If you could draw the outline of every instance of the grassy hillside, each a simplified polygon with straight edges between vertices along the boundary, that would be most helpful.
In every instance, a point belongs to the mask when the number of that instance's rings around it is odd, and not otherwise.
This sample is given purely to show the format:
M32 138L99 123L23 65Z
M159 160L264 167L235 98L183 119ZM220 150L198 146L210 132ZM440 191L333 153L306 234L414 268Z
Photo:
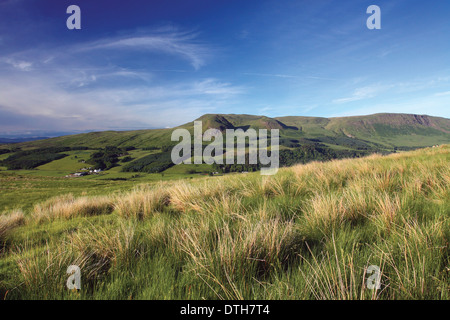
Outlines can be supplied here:
M258 174L235 174L219 177L137 185L134 190L101 195L86 194L77 196L66 194L36 204L28 210L13 210L0 216L0 240L2 244L0 259L0 297L7 299L343 299L449 299L450 235L450 145L384 156L374 155L365 158L340 160L322 163L315 162L282 169L275 176L262 176ZM80 266L82 273L82 287L80 291L70 291L65 287L67 266L74 264ZM369 275L365 272L371 264L381 269L381 289L372 290L366 286Z
M93 132L59 137L36 141L17 144L13 145L24 149L33 148L58 147L62 146L73 147L81 146L91 148L100 148L108 146L126 147L133 146L138 146L143 148L155 146L157 147L166 146L170 140L171 130L169 129L151 129L147 130L127 131L113 131ZM10 145L3 145L2 148L8 148Z
M339 118L332 118L325 128L328 130L339 133L340 132L350 137L356 137L379 143L402 146L420 146L430 144L434 144L430 141L436 141L435 144L447 142L450 132L450 121L447 119L422 115L396 114L374 114L376 115Z
M358 143L365 143L379 148L390 149L394 147L423 147L437 144L450 143L450 119L427 116L406 114L378 114L366 116L335 118L301 117L292 116L288 117L271 118L263 116L227 114L207 114L196 120L203 122L203 130L214 128L222 130L235 128L274 129L280 129L281 138L297 139L310 139L327 140L329 144L340 146L339 139L350 139ZM25 149L29 148L58 147L75 147L82 146L92 148L99 148L107 146L144 148L170 146L176 143L169 140L173 129L161 129L130 131L116 131L94 132L23 143L14 145ZM194 122L190 122L178 127L192 130ZM2 146L3 149L9 146Z
M400 114L378 114L366 116L330 118L288 116L290 117L271 118L264 116L228 114L206 114L195 121L202 121L203 132L211 128L224 132L228 129L278 129L280 133L280 166L287 166L311 161L361 157L375 152L384 154L430 146L450 143L450 120L422 115ZM134 172L145 173L182 172L178 169L171 169L173 163L170 157L171 148L178 143L170 140L173 130L179 128L187 129L193 134L193 121L176 128L117 132L113 131L96 132L55 138L12 145L0 146L0 170L8 169L37 169L33 174L58 177L72 173L92 164L114 175L113 179L127 179L133 176L128 174ZM88 155L93 156L100 151L111 147L130 151L126 158L116 159L111 158L108 164L89 159ZM214 167L213 171L235 172L259 170L260 164L252 166L248 164L239 167L231 166ZM87 149L78 157L74 152L66 153L49 152L56 149L69 150ZM185 168L184 172L195 172L194 168ZM82 165L79 160L83 160L88 164ZM202 170L207 173L212 170ZM209 143L204 142L204 147Z

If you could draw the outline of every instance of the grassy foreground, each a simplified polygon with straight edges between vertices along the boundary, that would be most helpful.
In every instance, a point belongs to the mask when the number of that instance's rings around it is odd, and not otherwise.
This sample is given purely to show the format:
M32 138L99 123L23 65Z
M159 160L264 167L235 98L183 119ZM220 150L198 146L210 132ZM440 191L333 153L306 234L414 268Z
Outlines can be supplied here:
M135 190L107 196L76 196L65 194L35 205L27 211L16 210L0 215L0 299L449 299L450 179L450 146L433 148L386 156L373 155L367 158L308 164L282 169L274 176L263 177L258 174L240 174L187 181L168 181L136 186ZM79 265L82 273L82 288L78 291L68 291L66 269L71 265ZM372 264L381 269L381 287L377 290L368 288L366 268Z

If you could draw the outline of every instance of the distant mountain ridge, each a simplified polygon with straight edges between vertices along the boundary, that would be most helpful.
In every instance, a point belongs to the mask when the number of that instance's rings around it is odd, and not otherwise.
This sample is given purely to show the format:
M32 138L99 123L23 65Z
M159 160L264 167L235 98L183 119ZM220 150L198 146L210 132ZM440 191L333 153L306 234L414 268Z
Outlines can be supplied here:
M0 144L8 144L25 142L30 141L40 140L49 139L49 137L16 137L12 138L0 137Z
M240 115L232 114L206 114L193 121L200 121L201 121L203 126L203 130L212 129L218 129L222 131L229 129L241 129L245 130L249 128L258 129L288 129L288 127L277 119L264 116L245 115L245 114ZM180 127L188 128L193 126L193 122L190 122Z
M389 113L381 113L371 115L327 118L321 117L290 116L271 118L266 116L242 114L206 114L193 121L174 128L125 131L113 131L93 132L59 137L36 141L20 143L15 145L24 148L59 146L99 148L107 146L147 148L152 147L162 147L177 144L171 141L171 132L177 128L185 128L192 130L194 121L202 121L203 129L214 128L223 131L227 129L279 129L281 140L297 144L314 142L334 146L345 146L349 148L354 148L372 147L390 150L394 148L411 148L450 143L450 119L425 115Z

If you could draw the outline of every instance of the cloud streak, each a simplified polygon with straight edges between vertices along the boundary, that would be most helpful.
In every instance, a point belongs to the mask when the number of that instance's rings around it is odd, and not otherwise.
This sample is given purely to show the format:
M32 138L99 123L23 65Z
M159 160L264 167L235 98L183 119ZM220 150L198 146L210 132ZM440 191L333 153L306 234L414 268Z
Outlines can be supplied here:
M387 93L393 93L398 96L425 91L435 88L439 88L447 85L450 80L448 77L440 77L436 76L434 77L403 82L376 83L354 89L352 94L346 97L332 100L332 103L337 104L341 104L374 98ZM434 96L444 96L448 95L450 91L446 91L444 92L439 92L434 94Z
M26 61L18 61L14 59L9 58L5 60L6 63L19 70L24 71L30 71L33 64L32 62Z
M367 87L363 87L355 89L352 95L348 97L336 99L331 102L335 103L340 104L357 101L371 98L375 97L378 93L386 89L386 87L384 86L365 86Z
M206 62L211 56L212 49L201 43L196 40L198 34L186 32L170 31L172 32L159 32L147 35L130 36L126 37L106 39L87 44L80 51L109 50L143 50L149 52L157 52L177 56L187 61L197 70L206 64Z
M257 73L247 72L241 74L246 75L252 76L269 77L284 78L299 79L304 79L323 80L327 80L334 81L338 79L324 77L312 76L300 76L296 75L280 74L261 73Z

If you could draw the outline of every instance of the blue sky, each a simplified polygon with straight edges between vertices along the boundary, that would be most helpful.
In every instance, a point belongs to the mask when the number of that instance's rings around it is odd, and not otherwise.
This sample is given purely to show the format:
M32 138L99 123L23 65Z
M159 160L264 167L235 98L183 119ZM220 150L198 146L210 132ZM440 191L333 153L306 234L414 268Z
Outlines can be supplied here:
M191 121L206 113L240 113L276 116L295 115L333 117L388 112L426 114L450 118L450 2L445 0L426 1L404 0L315 1L215 0L113 1L93 0L0 0L0 133L39 130L60 131L153 128L171 127ZM66 8L74 3L81 8L81 30L68 30ZM381 30L368 30L366 8L373 3L381 8Z

